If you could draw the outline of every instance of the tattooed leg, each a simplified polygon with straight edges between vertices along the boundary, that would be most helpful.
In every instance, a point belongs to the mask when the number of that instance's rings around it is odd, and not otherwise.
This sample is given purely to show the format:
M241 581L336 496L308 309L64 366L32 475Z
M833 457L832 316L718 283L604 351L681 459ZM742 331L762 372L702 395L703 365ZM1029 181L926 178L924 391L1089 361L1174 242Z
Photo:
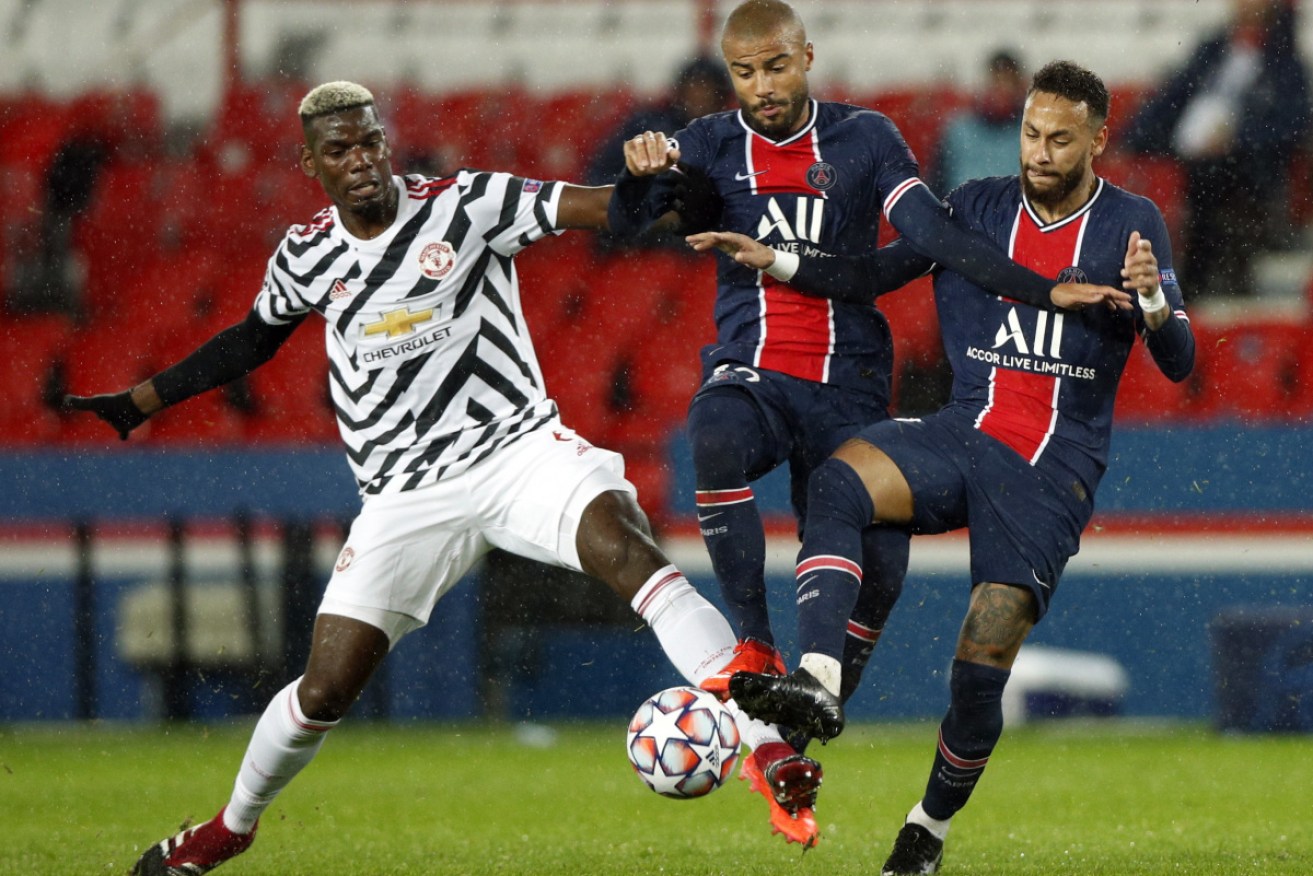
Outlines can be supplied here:
M956 655L957 659L1002 669L1010 669L1023 642L1035 624L1035 602L1033 594L1025 588L993 583L984 583L974 587L968 611L960 631Z

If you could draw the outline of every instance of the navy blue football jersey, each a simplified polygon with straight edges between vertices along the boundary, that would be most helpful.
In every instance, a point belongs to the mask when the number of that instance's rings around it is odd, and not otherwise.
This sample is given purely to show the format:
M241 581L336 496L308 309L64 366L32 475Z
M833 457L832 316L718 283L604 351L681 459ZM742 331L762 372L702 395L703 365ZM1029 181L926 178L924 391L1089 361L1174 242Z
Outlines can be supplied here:
M1057 474L1074 474L1092 495L1106 466L1116 390L1128 356L1144 321L1139 310L1114 312L1100 305L1079 311L1050 312L986 292L955 272L943 271L935 279L935 295L945 350L955 375L949 408L973 418L977 428L1001 441L1034 464ZM1162 289L1177 318L1185 318L1182 294L1173 271L1170 241L1162 216L1153 202L1100 179L1092 198L1080 209L1060 221L1045 224L1023 196L1019 177L973 180L954 191L947 199L956 220L988 235L1017 262L1056 280L1122 287L1121 271L1131 234L1136 230L1151 243L1159 265Z
M903 191L918 181L918 165L894 124L883 114L860 107L812 100L809 124L784 140L773 141L751 130L737 110L697 119L675 135L683 164L709 175L724 205L717 229L742 233L777 249L812 254L859 255L876 252L881 215ZM703 350L704 366L731 360L809 380L836 384L870 393L887 402L892 359L888 322L872 304L843 303L804 295L784 283L717 253L716 344ZM646 205L653 218L669 209L670 190L666 180L659 183Z

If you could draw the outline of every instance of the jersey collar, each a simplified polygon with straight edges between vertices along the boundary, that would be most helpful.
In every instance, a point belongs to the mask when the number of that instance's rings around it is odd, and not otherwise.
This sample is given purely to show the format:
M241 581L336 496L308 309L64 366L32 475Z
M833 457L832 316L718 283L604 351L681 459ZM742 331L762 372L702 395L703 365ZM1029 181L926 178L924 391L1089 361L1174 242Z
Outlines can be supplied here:
M768 138L753 129L747 124L741 109L737 111L736 116L739 123L750 136L754 136L773 146L780 147L790 144L810 133L812 129L816 126L819 106L818 101L812 97L809 101L809 119L807 124L801 129L783 140L776 141Z
M1036 226L1042 231L1047 231L1059 228L1078 219L1090 211L1104 189L1104 180L1100 177L1096 177L1096 188L1088 200L1079 208L1067 216L1048 224L1045 223L1034 209L1026 196L1024 186L1022 186L1020 177L1018 177L1018 184L1021 189L1021 200L1024 208Z

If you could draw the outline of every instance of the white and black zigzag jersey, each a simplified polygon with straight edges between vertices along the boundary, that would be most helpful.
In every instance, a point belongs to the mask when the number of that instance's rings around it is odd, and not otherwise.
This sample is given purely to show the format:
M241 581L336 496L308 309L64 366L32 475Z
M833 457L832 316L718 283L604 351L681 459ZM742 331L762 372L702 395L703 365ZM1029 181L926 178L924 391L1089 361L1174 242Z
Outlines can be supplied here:
M545 396L542 375L523 319L513 255L554 230L561 183L527 180L507 174L461 170L453 178L395 177L400 194L397 219L387 231L373 240L358 240L344 229L335 207L321 211L309 225L292 226L271 259L254 308L269 324L286 324L314 311L324 316L332 396L349 460L363 494L402 492L465 469L555 416L555 404Z

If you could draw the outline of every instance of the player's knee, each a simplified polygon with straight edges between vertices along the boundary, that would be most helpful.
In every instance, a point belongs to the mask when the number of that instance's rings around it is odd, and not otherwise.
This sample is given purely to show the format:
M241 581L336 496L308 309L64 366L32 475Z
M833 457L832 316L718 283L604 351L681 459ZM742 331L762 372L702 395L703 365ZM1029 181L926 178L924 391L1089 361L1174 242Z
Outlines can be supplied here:
M333 722L341 720L358 697L358 692L344 690L338 685L328 682L307 677L302 678L297 688L296 695L303 715L312 721Z
M667 562L652 537L647 517L631 495L617 491L609 491L601 494L589 504L582 517L577 535L577 546L582 570L601 580L622 596L632 596L648 575Z
M700 485L715 487L742 481L747 468L752 437L760 432L755 409L750 401L728 393L720 392L698 397L690 407L687 428L694 465Z
M824 462L813 471L808 482L808 524L813 525L819 521L828 521L861 529L870 524L874 516L874 507L871 497L857 472L848 464L832 458Z

